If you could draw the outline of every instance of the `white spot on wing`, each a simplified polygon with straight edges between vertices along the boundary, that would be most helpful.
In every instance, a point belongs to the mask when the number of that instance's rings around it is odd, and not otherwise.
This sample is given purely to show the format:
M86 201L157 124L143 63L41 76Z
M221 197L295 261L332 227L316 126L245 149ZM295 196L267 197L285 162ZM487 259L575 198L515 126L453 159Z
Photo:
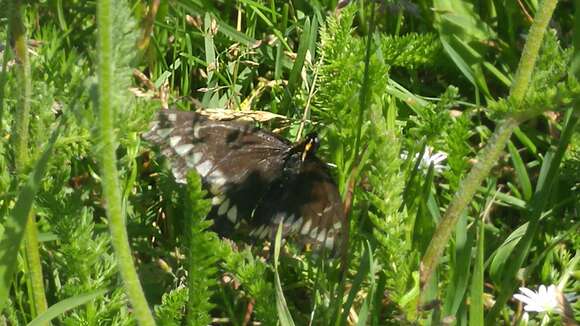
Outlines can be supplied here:
M293 233L298 231L302 225L303 221L302 217L300 217L293 223L291 227L290 232Z
M269 231L269 227L264 226L264 229L260 232L259 237L263 239L264 238L268 235Z
M175 129L173 128L164 128L166 129L161 129L157 130L157 135L161 138L165 138L171 134L171 132Z
M170 136L170 140L169 142L171 147L175 147L178 144L182 137L180 136L172 136L171 138Z
M288 218L284 220L284 224L287 228L288 227L292 226L294 222L295 216L294 214L291 214Z
M223 174L218 170L216 169L210 173L207 177L208 182L216 184L218 183L218 180L223 179L225 183L225 179L223 178Z
M212 181L215 185L219 187L223 186L227 182L226 178L222 176L222 177L216 179Z
M236 223L237 217L237 208L235 205L231 205L233 206L228 210L227 215L228 221L229 219L232 223Z
M198 125L195 125L193 129L193 134L195 138L200 138L200 131L202 127Z
M184 176L183 175L178 167L174 166L171 169L174 176L176 182L178 183L185 184L187 183Z
M334 229L338 230L342 227L342 223L340 221L335 223L334 222L333 227Z
M209 190L211 194L215 195L219 195L223 193L223 190L222 192L221 188L214 184L210 184Z
M212 205L216 206L220 204L224 201L225 198L221 196L214 196L212 199Z
M226 183L226 179L224 175L218 170L216 169L213 171L206 177L207 181L210 185L210 192L214 194L218 194L222 192L222 186Z
M326 236L326 229L322 229L318 235L317 237L317 241L321 243L324 243Z
M186 164L191 168L195 167L200 161L202 157L202 154L197 152L187 156L185 159L186 159Z
M204 177L205 177L212 168L213 166L211 162L206 160L206 161L203 162L196 166L196 169L201 176Z
M157 125L159 124L155 124L151 129L143 134L143 136L145 139L154 140L158 140L159 138L156 133L157 130L159 126Z
M228 211L230 200L228 199L226 199L220 206L218 209L218 215L223 215Z
M311 224L311 220L308 219L304 224L301 229L300 233L303 235L305 235L309 232Z
M171 113L167 115L167 119L170 121L175 122L177 119L177 115L175 113Z
M327 248L329 249L333 249L334 245L334 237L327 237L324 243Z
M191 144L181 144L183 145L176 146L175 149L176 153L181 156L183 156L187 154L194 146Z
M258 237L260 237L260 234L264 231L265 225L263 225L253 230L250 234L250 235Z
M311 238L316 239L318 231L318 227L314 227L310 232L309 235Z

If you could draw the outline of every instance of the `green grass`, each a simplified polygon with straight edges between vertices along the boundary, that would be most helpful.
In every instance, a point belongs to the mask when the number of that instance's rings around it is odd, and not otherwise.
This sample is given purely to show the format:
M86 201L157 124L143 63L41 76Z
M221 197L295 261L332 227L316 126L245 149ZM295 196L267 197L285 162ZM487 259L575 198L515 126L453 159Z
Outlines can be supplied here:
M553 0L512 2L482 1L353 2L338 10L336 1L161 1L154 9L143 2L53 1L30 4L0 0L0 7L13 9L0 14L1 63L0 95L0 322L15 325L131 325L135 324L184 325L252 325L382 325L454 323L458 325L541 324L543 314L531 313L525 318L521 304L512 297L518 288L555 284L565 295L580 293L580 190L579 74L580 20L571 3ZM155 111L166 105L187 109L210 108L263 110L289 118L260 123L264 129L277 130L290 141L317 130L323 142L318 155L337 166L331 170L345 201L350 202L348 255L340 259L320 259L290 243L280 248L281 239L265 246L218 238L205 216L209 206L197 176L190 174L187 188L175 183L161 156L140 139ZM580 318L580 305L576 299L564 313L549 313L548 323ZM447 155L441 166L423 160L440 151Z

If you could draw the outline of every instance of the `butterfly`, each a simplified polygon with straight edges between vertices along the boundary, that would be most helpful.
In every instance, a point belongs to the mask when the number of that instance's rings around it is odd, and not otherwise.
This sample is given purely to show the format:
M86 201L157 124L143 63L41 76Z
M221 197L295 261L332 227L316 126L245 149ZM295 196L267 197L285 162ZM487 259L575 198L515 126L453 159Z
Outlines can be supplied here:
M295 238L301 244L318 251L322 249L338 255L345 240L346 218L338 189L326 164L315 156L320 141L316 134L309 134L304 141L294 144L279 135L256 127L248 122L225 120L215 120L199 113L174 110L161 110L151 124L150 130L142 135L145 140L158 146L171 165L171 170L176 182L184 185L188 172L194 170L201 176L204 187L211 194L212 208L208 216L214 219L219 230L246 229L249 236L259 239L273 239L281 224L284 238Z

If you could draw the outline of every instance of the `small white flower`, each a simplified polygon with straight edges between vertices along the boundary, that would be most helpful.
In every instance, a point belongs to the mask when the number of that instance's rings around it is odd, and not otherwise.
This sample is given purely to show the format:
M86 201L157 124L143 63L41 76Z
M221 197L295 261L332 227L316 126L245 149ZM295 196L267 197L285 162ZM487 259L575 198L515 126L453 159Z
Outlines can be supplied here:
M540 285L538 291L536 292L524 287L519 288L521 294L514 294L514 298L520 301L525 304L524 310L528 312L555 312L559 313L561 309L557 298L557 289L555 285L550 285L547 289L545 285Z
M430 146L426 146L420 162L419 166L423 171L427 171L432 163L435 173L440 173L444 170L448 168L445 164L441 163L446 160L448 156L448 154L444 152L440 151L434 152L434 148ZM404 160L408 158L408 152L403 151L400 157ZM415 159L419 158L419 154L415 154Z

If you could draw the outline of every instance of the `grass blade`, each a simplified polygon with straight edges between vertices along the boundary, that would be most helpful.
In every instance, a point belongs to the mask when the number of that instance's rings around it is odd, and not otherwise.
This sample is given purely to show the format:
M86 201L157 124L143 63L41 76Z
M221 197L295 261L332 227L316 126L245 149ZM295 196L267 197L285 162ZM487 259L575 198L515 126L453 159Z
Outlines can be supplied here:
M510 141L508 144L508 148L515 171L517 178L519 184L522 190L524 197L524 199L529 200L532 196L532 187L531 182L524 163L519 153L514 144Z
M350 291L346 302L343 307L343 311L340 318L337 321L337 325L345 325L351 308L354 302L356 295L361 287L363 282L369 273L370 269L370 260L371 252L370 245L367 241L366 244L365 249L362 256L360 265L358 269L358 272L353 281L352 286Z
M107 292L107 290L97 290L92 292L65 299L53 305L47 310L43 313L38 316L27 325L30 326L37 326L44 325L49 322L53 319L69 310L82 305L96 298L101 296Z
M280 223L276 234L274 254L274 269L276 296L276 306L278 311L280 324L283 326L293 326L295 325L287 305L282 288L280 278L278 272L278 265L281 242L282 228L284 224Z
M463 213L456 226L455 237L456 237L455 246L455 260L454 265L452 268L452 280L447 291L447 295L444 303L443 312L444 317L456 314L464 298L468 283L469 277L469 273L471 262L471 257L473 238L467 227L467 216Z
M298 85L300 74L304 65L305 60L311 37L311 26L310 19L307 17L304 22L303 29L298 48L296 58L288 79L288 85L289 95L293 94Z
M479 232L477 244L476 255L474 263L474 268L470 288L469 321L469 325L483 325L484 321L484 310L483 296L484 276L484 252L485 228L483 223L479 223Z
M62 119L52 134L49 140L45 146L44 152L38 161L27 182L20 191L12 214L4 223L4 232L0 240L0 309L2 309L7 299L12 281L12 275L15 269L18 250L23 239L29 213L43 177L50 157L51 157L55 143L61 132L64 123Z

